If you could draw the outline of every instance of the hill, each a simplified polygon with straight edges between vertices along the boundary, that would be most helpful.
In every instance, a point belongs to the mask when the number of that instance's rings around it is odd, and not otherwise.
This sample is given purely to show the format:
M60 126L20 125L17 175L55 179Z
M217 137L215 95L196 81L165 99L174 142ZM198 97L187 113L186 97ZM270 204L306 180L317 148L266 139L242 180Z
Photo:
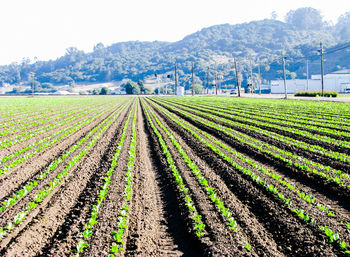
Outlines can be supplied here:
M16 84L31 81L31 74L35 73L35 79L39 85L43 83L50 83L54 85L84 82L105 82L127 78L138 80L154 74L162 74L173 70L175 61L177 62L180 82L185 84L189 81L192 64L194 62L197 82L206 81L209 66L209 76L212 80L215 75L215 68L224 77L225 83L233 83L233 58L237 58L241 75L243 79L243 86L247 83L247 73L256 78L259 64L263 79L268 80L282 77L281 58L283 51L287 57L287 71L288 77L304 78L306 73L305 68L306 59L310 59L310 74L319 73L319 59L318 52L320 41L327 48L335 49L346 41L350 39L350 32L339 32L339 24L332 26L327 24L317 27L301 25L269 19L235 25L225 24L208 27L187 36L181 40L173 43L156 41L152 42L133 41L116 43L106 47L101 43L97 44L92 52L86 53L74 47L68 48L65 55L55 60L45 61L38 61L31 64L29 60L0 67L0 85L5 83ZM338 69L350 68L350 54L349 49L345 49L341 52L326 56L325 73Z

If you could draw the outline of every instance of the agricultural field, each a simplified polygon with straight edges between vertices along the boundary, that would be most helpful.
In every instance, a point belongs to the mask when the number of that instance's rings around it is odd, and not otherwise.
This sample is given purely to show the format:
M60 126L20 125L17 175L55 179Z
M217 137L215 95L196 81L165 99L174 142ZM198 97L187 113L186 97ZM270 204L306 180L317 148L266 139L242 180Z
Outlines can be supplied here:
M0 256L350 256L350 104L325 102L238 98L234 97L36 97L0 98Z

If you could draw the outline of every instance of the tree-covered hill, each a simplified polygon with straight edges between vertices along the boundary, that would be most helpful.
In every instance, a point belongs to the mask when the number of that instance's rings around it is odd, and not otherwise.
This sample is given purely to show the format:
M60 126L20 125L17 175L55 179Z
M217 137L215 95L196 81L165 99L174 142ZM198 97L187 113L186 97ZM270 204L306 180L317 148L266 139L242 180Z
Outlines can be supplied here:
M211 26L187 36L181 40L173 43L156 41L152 42L143 42L135 41L116 43L106 47L101 43L97 44L92 52L88 53L79 50L75 47L68 48L65 55L54 60L30 62L27 58L21 63L14 63L0 67L0 85L5 83L16 84L32 81L32 74L38 83L67 84L82 82L104 82L129 78L136 81L150 75L173 71L175 62L177 61L180 83L186 83L191 72L192 62L194 62L197 81L206 81L208 69L211 80L216 70L223 76L227 83L233 83L234 76L233 69L233 58L237 58L240 73L245 84L248 76L253 78L257 76L259 64L262 78L268 80L282 77L281 57L283 53L287 56L287 77L305 78L305 65L306 59L310 59L310 74L319 73L319 60L318 51L320 42L323 42L326 49L330 48L335 49L346 41L350 41L350 12L340 16L337 24L331 25L323 21L319 12L311 8L302 8L288 12L285 22L269 19L234 25L227 24ZM350 67L350 53L348 47L339 52L327 55L325 66L327 72Z

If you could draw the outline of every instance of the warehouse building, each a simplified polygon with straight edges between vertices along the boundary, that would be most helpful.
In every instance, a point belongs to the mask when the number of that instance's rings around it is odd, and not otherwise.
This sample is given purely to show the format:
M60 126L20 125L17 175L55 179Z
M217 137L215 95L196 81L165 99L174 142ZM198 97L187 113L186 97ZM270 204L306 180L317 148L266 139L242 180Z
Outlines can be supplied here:
M324 75L324 90L331 91L336 91L340 93L350 93L350 70L342 70ZM298 79L286 80L287 89L287 93L292 94L298 91L309 90L321 90L321 75L312 75L310 80L302 79ZM271 93L279 94L284 93L284 80L271 80Z

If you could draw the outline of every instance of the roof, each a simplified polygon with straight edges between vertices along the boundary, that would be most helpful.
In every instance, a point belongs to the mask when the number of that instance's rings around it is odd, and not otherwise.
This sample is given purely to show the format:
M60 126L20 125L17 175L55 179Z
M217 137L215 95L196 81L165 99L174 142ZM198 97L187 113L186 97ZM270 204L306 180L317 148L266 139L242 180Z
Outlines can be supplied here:
M76 95L79 93L73 93L66 91L62 90L64 91L57 91L52 94L59 95Z
M342 69L344 70L340 70L330 73L331 74L349 74L350 76L350 69Z

